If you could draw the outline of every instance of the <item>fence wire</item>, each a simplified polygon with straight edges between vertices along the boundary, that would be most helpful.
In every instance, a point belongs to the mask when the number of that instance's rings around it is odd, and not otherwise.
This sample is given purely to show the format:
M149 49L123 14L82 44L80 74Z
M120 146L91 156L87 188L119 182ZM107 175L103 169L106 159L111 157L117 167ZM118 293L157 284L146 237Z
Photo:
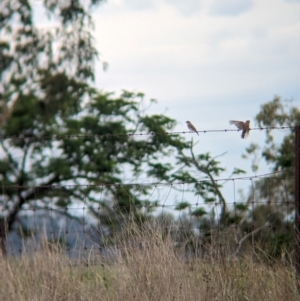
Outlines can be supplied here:
M22 140L26 139L32 141L55 140L62 140L76 138L102 138L125 137L144 136L167 135L180 135L191 134L195 133L191 131L166 131L164 132L141 132L137 133L135 132L124 134L105 134L101 135L93 134L71 134L46 136L24 135L17 136L11 135L0 136L0 140ZM277 127L263 127L251 128L250 131L277 130L281 130L295 128L294 126L283 126ZM238 129L210 129L206 130L200 130L195 132L204 134L208 133L219 132L225 133L228 132L236 132L241 131Z
M39 250L43 240L61 244L66 252L76 254L83 251L98 250L100 253L112 248L113 237L120 234L125 226L134 219L137 224L144 222L158 222L164 231L172 234L176 243L182 243L190 240L193 246L201 247L216 245L229 247L236 256L246 243L265 242L265 247L271 248L273 253L280 252L287 246L286 241L293 233L294 208L293 185L293 167L288 169L257 175L212 179L199 179L199 181L155 182L106 183L92 184L27 185L22 184L8 185L2 181L0 200L0 221L5 220L7 215L18 204L13 195L34 194L34 200L24 204L18 212L17 221L7 237L8 251L13 254L21 254L27 250L31 252ZM1 142L12 140L40 141L47 140L61 140L87 138L95 138L108 139L112 137L129 136L180 135L191 134L191 131L171 132L162 132L95 135L58 135L38 137L33 135L19 136L0 136ZM251 131L291 129L295 127L283 126L279 127L270 127L252 128ZM239 129L220 129L218 130L201 130L196 132L203 134L215 132L235 132ZM247 197L237 197L238 191L241 185L250 191ZM226 198L219 197L223 189L218 189L217 185L226 186ZM121 197L114 196L110 191L117 190L123 193ZM45 190L50 191L46 197L41 195ZM261 185L264 180L264 191ZM0 227L0 232L6 231ZM93 193L92 197L86 193ZM121 198L127 198L126 202Z
M112 237L119 235L125 225L134 218L138 224L142 215L146 220L154 220L158 221L163 230L173 234L175 241L179 244L189 240L198 245L198 250L217 244L218 248L225 248L230 249L232 254L238 254L246 244L252 245L257 244L261 248L271 248L273 253L284 252L285 245L282 240L287 239L293 235L294 203L292 192L288 190L286 182L294 179L283 175L293 168L284 170L264 174L231 178L214 179L211 184L225 182L227 186L226 203L222 203L216 192L212 192L213 198L205 198L195 191L195 184L208 183L209 179L189 183L185 182L167 183L116 183L93 185L62 185L46 186L56 192L68 190L73 191L87 187L110 188L115 187L124 189L128 186L134 187L133 194L137 195L141 187L147 186L150 191L141 203L131 202L124 204L118 200L104 201L103 191L97 192L99 197L97 202L89 202L88 197L80 202L72 202L72 196L65 204L60 203L58 197L53 196L45 200L39 199L39 189L45 188L45 186L2 186L2 194L8 191L35 190L37 194L35 200L25 205L19 213L17 222L7 239L9 252L13 254L21 254L26 251L33 252L41 250L41 241L46 239L49 243L59 243L70 256L77 256L91 252L106 253L113 248ZM238 187L246 184L250 190L249 196L244 201L237 197ZM266 183L267 189L264 195L260 195L256 184L263 179ZM6 215L10 208L4 206L2 197L2 218ZM280 189L272 187L272 183L280 182ZM161 202L151 200L156 193ZM220 221L225 210L224 220Z

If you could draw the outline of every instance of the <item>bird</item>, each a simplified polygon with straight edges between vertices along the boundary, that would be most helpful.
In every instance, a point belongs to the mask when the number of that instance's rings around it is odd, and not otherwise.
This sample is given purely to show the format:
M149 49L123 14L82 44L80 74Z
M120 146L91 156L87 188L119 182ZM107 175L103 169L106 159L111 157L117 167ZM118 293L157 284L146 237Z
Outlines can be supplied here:
M234 124L239 130L242 130L242 133L241 138L243 139L247 137L249 133L250 129L250 120L245 121L247 122L232 120L229 121L230 124Z
M195 127L190 121L186 121L188 129L194 132L199 136L199 135L196 128Z

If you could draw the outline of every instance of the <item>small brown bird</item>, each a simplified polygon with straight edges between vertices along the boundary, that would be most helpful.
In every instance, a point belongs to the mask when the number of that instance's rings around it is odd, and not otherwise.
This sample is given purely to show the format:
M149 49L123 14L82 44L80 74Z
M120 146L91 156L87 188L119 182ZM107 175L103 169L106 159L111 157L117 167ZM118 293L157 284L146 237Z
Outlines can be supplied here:
M250 120L245 121L247 122L232 120L229 121L230 124L234 124L239 130L243 130L242 131L241 139L242 137L243 139L247 137L249 133L250 129Z
M194 132L199 136L199 135L196 128L195 127L190 121L186 121L188 129Z

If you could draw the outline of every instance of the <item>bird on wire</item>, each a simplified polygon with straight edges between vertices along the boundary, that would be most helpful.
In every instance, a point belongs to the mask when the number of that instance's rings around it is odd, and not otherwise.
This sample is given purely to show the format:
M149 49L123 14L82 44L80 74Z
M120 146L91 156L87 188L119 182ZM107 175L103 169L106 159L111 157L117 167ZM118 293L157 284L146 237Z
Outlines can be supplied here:
M234 124L239 130L242 130L242 134L241 137L242 139L246 138L249 134L250 128L250 120L245 121L247 122L232 120L229 121L230 124Z
M186 121L188 129L194 132L199 136L199 135L196 128L195 127L190 121Z

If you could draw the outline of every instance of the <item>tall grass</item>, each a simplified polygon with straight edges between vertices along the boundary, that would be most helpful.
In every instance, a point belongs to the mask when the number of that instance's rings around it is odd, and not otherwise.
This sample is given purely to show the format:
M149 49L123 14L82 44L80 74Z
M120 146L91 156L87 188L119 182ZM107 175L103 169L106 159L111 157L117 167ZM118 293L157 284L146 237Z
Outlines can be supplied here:
M171 236L158 227L146 227L141 228L135 225L129 225L121 236L117 239L114 258L109 260L100 255L94 256L84 261L71 259L59 249L49 248L46 244L43 250L32 254L25 254L18 258L0 258L0 300L8 301L13 300L23 301L94 300L191 300L215 301L219 300L246 301L266 301L299 300L299 295L296 288L294 270L291 264L255 260L254 256L245 256L241 260L230 261L227 256L199 258L187 257L184 248L176 246Z

